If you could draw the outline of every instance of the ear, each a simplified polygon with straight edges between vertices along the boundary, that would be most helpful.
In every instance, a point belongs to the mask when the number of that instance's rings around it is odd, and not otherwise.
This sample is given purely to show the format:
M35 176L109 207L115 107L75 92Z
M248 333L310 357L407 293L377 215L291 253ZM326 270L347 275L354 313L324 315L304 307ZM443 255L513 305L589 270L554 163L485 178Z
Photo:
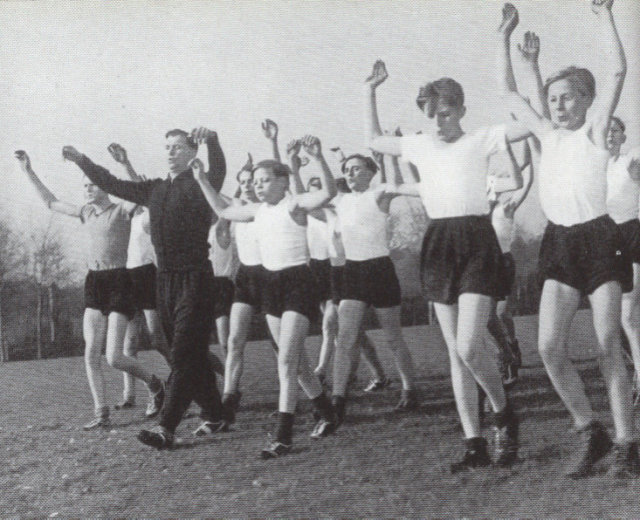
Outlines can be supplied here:
M466 105L465 107L464 105L460 107L460 119L461 119L465 116L466 112Z
M627 137L625 133L622 134L621 143L625 143L627 139Z

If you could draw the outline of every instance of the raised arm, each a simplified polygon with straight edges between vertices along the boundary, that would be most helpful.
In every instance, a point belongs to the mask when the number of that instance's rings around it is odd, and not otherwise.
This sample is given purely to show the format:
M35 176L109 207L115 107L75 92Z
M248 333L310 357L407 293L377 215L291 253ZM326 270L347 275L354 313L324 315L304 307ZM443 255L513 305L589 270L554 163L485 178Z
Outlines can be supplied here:
M267 139L271 142L272 148L273 157L276 161L281 162L281 157L278 146L278 126L273 120L269 119L265 119L262 123L262 129L264 134Z
M291 166L290 185L291 192L294 194L300 194L305 193L305 189L301 179L300 170L302 163L301 159L299 156L302 144L299 139L294 139L287 144L287 155Z
M215 190L219 191L223 186L226 173L226 161L218 139L217 133L204 127L192 129L191 136L199 145L206 144L208 154L209 170L207 173L210 183Z
M401 143L400 138L393 136L387 136L383 135L378 118L376 94L376 88L387 79L388 75L384 62L378 60L374 65L372 73L365 81L365 126L366 146L374 151L386 154L399 156L401 153Z
M518 23L519 17L517 9L512 4L506 3L503 8L503 18L497 32L498 37L497 48L497 68L498 92L505 102L508 111L531 132L539 136L546 130L551 128L551 123L534 110L525 98L519 94L513 72L510 49L510 43L511 35ZM508 132L507 139L511 141L516 137Z
M507 151L510 159L511 169L510 175L506 177L495 177L493 187L496 194L520 190L524 185L524 181L522 171L527 162L521 167L514 154L511 144L507 143ZM527 145L528 154L525 150L525 161L528 156L530 162L530 150Z
M89 179L104 191L117 197L140 205L147 205L148 201L156 180L150 180L141 182L137 182L121 180L114 176L106 169L93 163L89 158L79 152L74 147L68 146L64 146L62 153L64 158L77 164Z
M139 182L146 179L136 173L129 159L127 154L126 149L117 143L111 143L108 147L109 152L115 161L124 166L127 174L131 180L135 182Z
M525 173L523 174L524 180L524 185L522 189L513 194L511 198L503 203L503 207L505 215L510 218L513 218L516 211L524 201L528 195L533 184L534 176L534 167L533 162L531 159L531 150L527 139L525 142L525 160L522 169Z
M191 161L189 165L193 171L194 177L199 184L202 191L208 203L220 219L225 219L231 221L250 221L254 219L257 210L260 204L255 203L238 206L232 206L212 187L207 174L204 170L204 165L201 160L196 158Z
M375 162L378 166L380 175L380 183L386 183L387 181L386 171L384 159L384 154L381 153L374 150L372 150L372 155Z
M399 156L391 155L391 161L394 173L394 184L399 185L403 184L404 180L400 166L399 160ZM397 127L394 132L394 135L398 137L402 137L401 128ZM418 178L414 177L413 182L419 182L419 175Z
M337 191L334 178L326 161L322 152L321 143L318 137L307 135L300 141L305 151L313 160L319 163L322 174L322 185L320 189L315 191L303 193L294 197L294 206L289 210L294 210L298 208L307 212L311 211L322 206L335 197Z
M624 50L619 36L616 27L612 11L613 0L592 0L592 9L597 17L602 35L600 40L606 57L606 71L605 80L602 88L600 88L592 109L592 121L593 139L597 146L606 148L606 140L611 117L616 109L624 83L627 67Z
M517 45L521 58L527 65L526 70L528 70L532 80L536 87L535 98L538 102L533 105L535 110L541 114L547 119L551 117L546 97L544 91L544 86L538 60L540 49L540 39L534 32L528 31L524 34L523 43Z
M81 213L81 207L68 203L60 201L55 196L40 180L33 170L31 166L30 158L26 152L22 150L17 150L14 155L18 160L21 168L35 188L43 202L53 211L70 216L79 218Z

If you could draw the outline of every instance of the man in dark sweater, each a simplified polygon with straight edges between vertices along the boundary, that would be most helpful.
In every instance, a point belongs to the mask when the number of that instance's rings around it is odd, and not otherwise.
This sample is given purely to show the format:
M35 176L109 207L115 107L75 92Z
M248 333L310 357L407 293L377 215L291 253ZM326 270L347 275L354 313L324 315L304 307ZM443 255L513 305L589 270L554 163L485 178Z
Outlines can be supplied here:
M152 243L156 251L158 267L157 284L157 296L159 313L170 348L170 361L171 371L167 384L165 401L157 426L149 430L141 430L138 435L139 441L159 449L172 447L175 430L192 400L202 408L203 423L194 433L204 435L224 430L228 425L223 419L220 397L216 384L215 375L207 355L214 303L212 266L208 258L208 233L215 217L188 165L196 156L199 143L206 143L208 149L210 182L220 190L226 171L226 163L215 132L200 127L189 134L182 130L171 130L166 135L166 147L169 171L167 178L136 182L120 180L69 145L63 149L63 156L77 164L91 181L108 193L149 208Z

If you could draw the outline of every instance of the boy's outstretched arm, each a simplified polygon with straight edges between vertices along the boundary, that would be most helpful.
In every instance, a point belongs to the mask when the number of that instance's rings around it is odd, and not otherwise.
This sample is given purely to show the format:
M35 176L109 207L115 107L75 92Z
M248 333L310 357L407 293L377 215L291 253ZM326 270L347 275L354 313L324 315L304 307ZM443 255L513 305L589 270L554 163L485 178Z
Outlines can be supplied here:
M322 185L320 190L305 193L295 196L295 203L297 207L307 211L311 211L321 207L336 196L337 190L334 178L323 154L320 140L314 136L308 135L302 138L301 143L305 151L311 158L319 163L322 173Z
M593 138L596 145L606 148L606 140L611 117L616 109L625 80L627 69L626 59L623 46L617 31L612 11L613 0L592 0L591 8L598 18L602 34L602 45L607 57L606 64L606 79L594 102L592 124Z
M192 129L191 136L199 145L206 144L208 154L209 170L207 173L211 186L218 191L222 188L226 174L226 160L218 139L217 133L204 127Z
M278 146L278 126L273 120L269 119L265 119L261 124L263 132L266 138L270 141L272 145L272 149L273 157L276 161L281 162L281 157Z
M29 156L24 150L17 150L14 155L18 160L21 168L35 188L41 198L50 210L70 216L76 217L80 217L81 213L81 207L68 203L60 201L56 197L40 180L32 168Z
M384 62L378 60L374 65L372 73L365 81L365 124L366 146L373 150L385 154L401 156L401 143L400 138L393 136L387 136L383 135L378 118L376 94L376 88L387 79L388 75Z
M293 194L301 194L305 192L304 184L302 182L300 174L300 169L302 165L301 159L299 156L302 144L300 139L294 139L287 144L287 156L288 156L291 169L290 182L290 189Z
M544 86L539 66L540 38L533 32L527 31L524 36L523 43L516 45L524 62L528 65L528 69L536 86L536 96L538 103L534 105L535 110L542 114L546 119L550 119L550 113L546 97L544 93Z

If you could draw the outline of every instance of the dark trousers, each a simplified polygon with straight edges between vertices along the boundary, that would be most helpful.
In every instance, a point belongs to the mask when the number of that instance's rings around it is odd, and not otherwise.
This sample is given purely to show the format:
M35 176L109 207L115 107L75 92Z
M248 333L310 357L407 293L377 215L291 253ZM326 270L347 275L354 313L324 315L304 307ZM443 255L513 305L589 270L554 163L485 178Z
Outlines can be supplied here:
M164 404L160 416L159 424L173 433L191 403L194 400L202 409L202 416L204 420L218 421L221 417L221 399L216 383L215 373L208 357L208 346L214 308L214 286L213 273L210 266L208 270L197 270L181 272L158 272L157 299L159 313L170 349L169 360L171 371L167 384Z

